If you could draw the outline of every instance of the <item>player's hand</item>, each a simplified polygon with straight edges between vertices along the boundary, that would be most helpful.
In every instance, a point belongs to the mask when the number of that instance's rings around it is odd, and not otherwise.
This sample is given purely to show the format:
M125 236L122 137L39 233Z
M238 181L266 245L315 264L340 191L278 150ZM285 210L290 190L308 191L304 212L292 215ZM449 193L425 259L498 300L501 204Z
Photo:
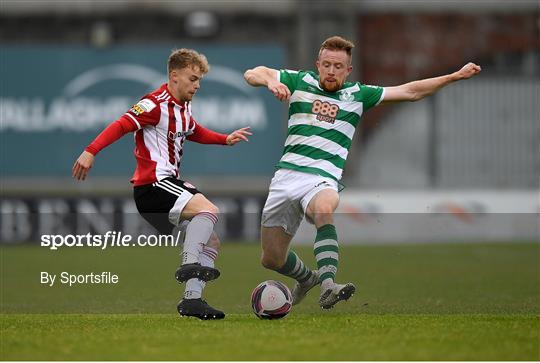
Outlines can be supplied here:
M239 142L243 140L244 141L249 142L248 137L248 136L253 134L249 131L251 127L245 127L235 131L228 135L226 141L227 145L234 145Z
M87 175L89 171L92 167L94 162L94 155L87 151L83 151L83 152L75 162L72 169L72 176L77 180L85 180Z
M481 67L471 62L469 62L458 71L456 73L458 79L468 79L476 75L481 72Z
M276 80L273 80L268 82L268 88L273 94L273 95L281 101L285 101L289 99L291 95L291 94L287 86L280 82Z

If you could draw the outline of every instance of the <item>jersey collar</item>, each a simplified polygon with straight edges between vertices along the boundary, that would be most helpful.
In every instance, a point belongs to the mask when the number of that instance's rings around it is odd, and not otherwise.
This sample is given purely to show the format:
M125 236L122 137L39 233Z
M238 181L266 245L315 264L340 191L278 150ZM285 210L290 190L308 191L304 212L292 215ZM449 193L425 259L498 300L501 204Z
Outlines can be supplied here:
M181 107L187 107L187 103L189 102L182 102L175 98L170 91L167 83L165 83L161 86L160 90L165 90L167 94L168 95L170 96L170 100L174 103Z

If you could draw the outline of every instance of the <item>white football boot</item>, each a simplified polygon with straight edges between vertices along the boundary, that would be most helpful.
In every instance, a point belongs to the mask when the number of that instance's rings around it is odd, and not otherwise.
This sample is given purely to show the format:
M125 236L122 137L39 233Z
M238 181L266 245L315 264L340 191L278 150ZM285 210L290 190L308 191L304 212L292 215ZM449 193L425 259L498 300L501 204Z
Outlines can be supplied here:
M336 303L343 300L345 301L349 299L354 294L356 290L355 285L351 283L343 284L339 284L333 283L330 287L325 290L321 291L321 293L319 301L319 305L324 309L328 309L333 308Z
M296 282L296 283L292 291L292 304L295 305L301 302L304 298L310 289L319 284L319 276L317 270L312 270L312 276L306 281L302 283Z

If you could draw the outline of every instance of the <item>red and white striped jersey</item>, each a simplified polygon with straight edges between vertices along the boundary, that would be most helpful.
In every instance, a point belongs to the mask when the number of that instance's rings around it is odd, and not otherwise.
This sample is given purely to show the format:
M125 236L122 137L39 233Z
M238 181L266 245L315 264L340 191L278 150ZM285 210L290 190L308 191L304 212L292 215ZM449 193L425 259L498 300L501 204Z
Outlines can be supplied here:
M157 90L145 96L127 112L109 126L89 144L85 150L95 155L101 150L129 132L134 132L135 144L134 154L137 160L137 167L131 181L136 186L150 184L168 177L179 177L179 168L183 153L183 144L186 139L203 144L227 144L227 135L215 132L205 128L197 123L191 115L191 102L180 102L171 95L165 83Z
M172 176L178 177L180 164L183 153L183 144L187 136L193 133L196 124L192 117L191 110L191 102L181 102L175 99L169 92L165 83L157 90L145 96L124 115L133 121L137 125L137 130L134 135L136 145L134 152L137 162L137 167L131 181L135 186L147 184Z

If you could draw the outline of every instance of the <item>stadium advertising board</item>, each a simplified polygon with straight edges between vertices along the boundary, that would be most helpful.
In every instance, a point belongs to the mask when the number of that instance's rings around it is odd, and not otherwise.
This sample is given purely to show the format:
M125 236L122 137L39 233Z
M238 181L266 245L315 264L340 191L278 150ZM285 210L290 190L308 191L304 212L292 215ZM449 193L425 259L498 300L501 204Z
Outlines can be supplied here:
M278 106L270 93L247 86L243 79L243 71L260 63L279 68L284 60L284 51L279 47L213 47L181 44L166 46L127 46L101 50L88 47L43 47L3 46L0 71L2 82L0 93L0 131L3 151L0 157L0 167L4 176L69 176L73 162L86 145L107 125L122 115L145 94L157 88L167 80L166 62L172 48L181 46L194 48L208 56L211 68L201 83L201 88L192 103L195 119L205 127L224 133L249 125L253 130L252 142L222 151L222 147L188 143L186 155L183 160L182 171L191 176L238 175L270 176L279 157L285 127L282 122L284 109ZM131 176L135 162L131 154L134 147L132 137L125 137L103 151L92 172L92 176Z
M540 240L537 193L525 191L487 191L393 192L389 191L371 192L343 191L335 217L335 224L340 230L340 243L353 245L377 243L459 242L536 241ZM109 231L135 235L156 233L148 223L144 222L137 212L132 198L111 197L75 198L38 198L10 197L0 201L0 243L17 244L23 241L39 242L44 234L85 234L89 232L104 235ZM216 230L224 240L245 241L258 241L261 212L265 201L264 196L246 196L242 197L210 197L222 213ZM295 243L310 245L314 242L312 227L304 220L295 238Z

